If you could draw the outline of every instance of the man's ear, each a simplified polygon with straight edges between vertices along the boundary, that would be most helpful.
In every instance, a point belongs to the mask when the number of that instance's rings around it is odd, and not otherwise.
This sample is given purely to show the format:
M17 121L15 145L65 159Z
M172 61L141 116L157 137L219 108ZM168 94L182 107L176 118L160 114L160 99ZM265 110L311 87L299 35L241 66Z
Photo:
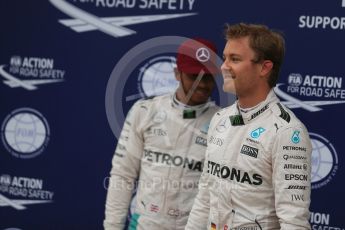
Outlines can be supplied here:
M181 81L181 72L176 68L174 68L175 79L178 81Z
M261 72L262 76L268 76L273 67L273 62L269 60L264 60L262 64L262 67Z

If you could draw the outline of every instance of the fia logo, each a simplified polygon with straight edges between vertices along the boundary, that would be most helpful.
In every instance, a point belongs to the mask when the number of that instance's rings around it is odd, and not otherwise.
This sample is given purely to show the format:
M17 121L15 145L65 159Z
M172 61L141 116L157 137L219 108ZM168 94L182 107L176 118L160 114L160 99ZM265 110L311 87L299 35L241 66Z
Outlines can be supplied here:
M291 73L288 77L288 81L289 85L296 86L300 86L303 80L302 76L300 75L302 74L296 73Z
M312 163L311 168L311 175L312 189L317 189L322 187L326 185L335 178L339 165L338 159L338 155L335 148L331 142L327 139L319 134L313 133L309 133L311 140L313 149L312 153L311 162Z
M259 138L261 134L262 133L266 130L265 129L261 127L260 127L256 129L251 132L250 136L255 139Z
M1 131L1 135L3 143L8 152L14 156L18 158L25 159L33 158L41 154L46 148L48 144L50 137L50 131L48 123L44 116L39 112L31 108L21 108L13 111L6 117L2 125Z
M10 58L10 62L8 66L5 64L0 65L0 76L4 77L3 83L11 88L15 88L19 87L30 91L38 89L40 85L63 82L64 80L65 70L58 69L54 68L54 59L49 58L35 57L29 57L13 56Z
M129 100L133 100L138 98L136 97L144 97L144 96L148 97L160 95L169 93L173 93L177 89L179 82L175 79L174 70L176 66L176 61L175 57L169 56L160 56L154 58L150 60L142 67L140 67L138 82L138 87L141 95L136 95L130 96L125 99Z
M300 131L294 131L292 137L291 136L291 141L296 144L298 144L300 141L300 136L299 138Z

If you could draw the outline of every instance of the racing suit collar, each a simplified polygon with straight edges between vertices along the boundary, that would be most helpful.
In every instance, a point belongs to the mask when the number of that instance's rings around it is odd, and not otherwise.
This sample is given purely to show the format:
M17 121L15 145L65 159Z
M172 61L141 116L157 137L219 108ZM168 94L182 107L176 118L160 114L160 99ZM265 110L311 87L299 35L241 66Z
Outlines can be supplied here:
M270 107L272 103L279 102L279 100L275 93L273 89L271 89L271 90L264 101L260 102L259 104L248 110L245 111L247 112L241 112L241 110L239 107L238 102L237 100L236 104L238 110L238 113L242 116L243 122L244 124L248 124L254 120L258 117L265 113Z
M171 97L171 103L172 107L176 109L184 119L193 119L200 116L208 110L210 106L214 104L214 102L209 101L203 104L198 105L194 106L190 106L183 103L178 100L176 96L176 93L174 93Z

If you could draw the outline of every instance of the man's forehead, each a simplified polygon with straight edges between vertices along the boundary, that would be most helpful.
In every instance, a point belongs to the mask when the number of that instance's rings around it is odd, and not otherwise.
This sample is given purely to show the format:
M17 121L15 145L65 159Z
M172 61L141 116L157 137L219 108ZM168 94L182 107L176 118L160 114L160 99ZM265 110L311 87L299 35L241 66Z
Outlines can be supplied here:
M243 51L243 49L249 48L251 51L251 47L249 45L249 38L247 37L242 37L238 38L234 38L228 39L223 50L223 54L232 55L240 55L241 51Z
M209 73L202 73L202 72L198 74L194 74L186 73L182 72L182 75L193 78L196 78L200 76L207 77L213 77L213 75Z

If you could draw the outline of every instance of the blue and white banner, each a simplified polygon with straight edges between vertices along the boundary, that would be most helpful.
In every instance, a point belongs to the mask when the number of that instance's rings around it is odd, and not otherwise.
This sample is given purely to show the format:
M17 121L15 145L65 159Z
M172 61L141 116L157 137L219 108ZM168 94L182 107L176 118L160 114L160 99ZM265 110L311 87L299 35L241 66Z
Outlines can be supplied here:
M278 1L222 0L218 1L184 0L49 0L27 1L0 1L0 27L2 32L0 42L0 128L0 229L102 229L106 192L106 179L109 175L113 153L126 115L133 103L140 98L174 91L177 85L172 71L176 64L176 48L185 37L202 37L216 42L220 64L225 42L223 32L225 23L231 24L241 22L265 24L282 32L286 39L286 56L275 91L285 105L291 109L308 128L313 145L312 162L312 197L310 222L313 230L345 229L344 214L342 207L345 188L343 181L345 160L342 150L345 146L343 139L345 102L345 72L343 60L345 49L345 0L321 1ZM222 91L222 79L218 76L216 89L212 96L216 103L223 107L232 103L233 98ZM261 135L259 131L252 135Z

